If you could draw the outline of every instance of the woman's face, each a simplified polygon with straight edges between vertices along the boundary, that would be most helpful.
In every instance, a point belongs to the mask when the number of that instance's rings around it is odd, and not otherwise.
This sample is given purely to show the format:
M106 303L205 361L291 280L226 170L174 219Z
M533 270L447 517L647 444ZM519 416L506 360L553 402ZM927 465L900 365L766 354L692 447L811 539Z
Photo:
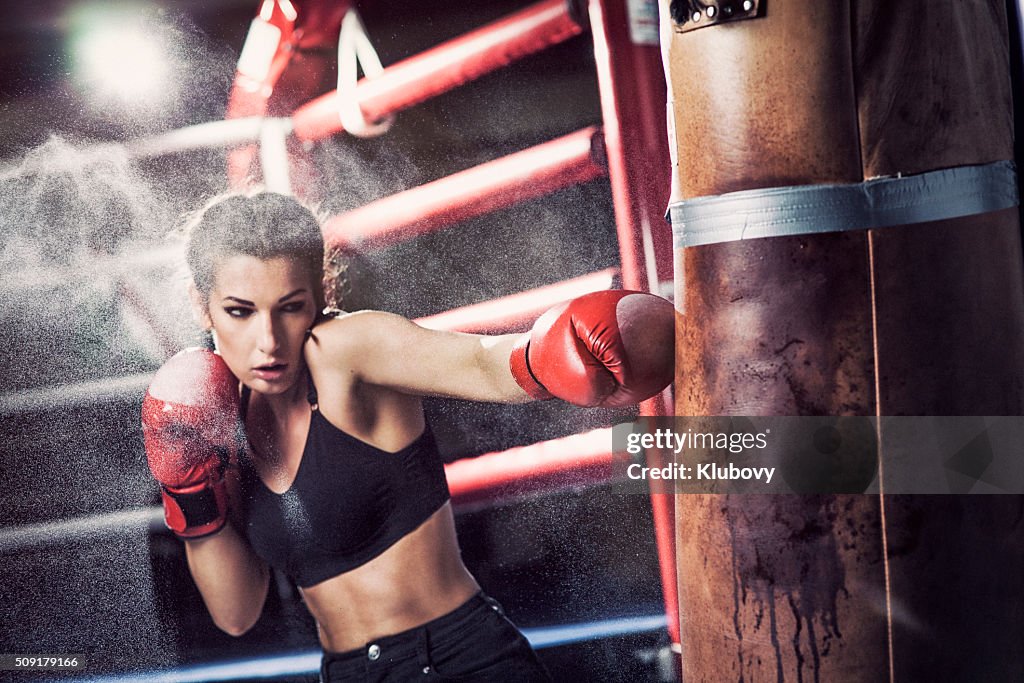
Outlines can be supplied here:
M218 350L230 369L241 382L255 391L266 394L280 394L294 386L304 369L303 348L307 330L313 325L316 315L312 277L294 260L284 257L263 260L252 256L238 254L222 258L215 266L213 284L205 310L207 324L211 326L216 334Z

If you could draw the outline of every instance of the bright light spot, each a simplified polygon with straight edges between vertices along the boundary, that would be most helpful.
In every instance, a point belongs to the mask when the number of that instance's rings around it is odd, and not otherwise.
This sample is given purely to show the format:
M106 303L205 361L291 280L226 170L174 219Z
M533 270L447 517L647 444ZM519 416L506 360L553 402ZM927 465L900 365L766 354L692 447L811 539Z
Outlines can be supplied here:
M92 28L82 34L75 44L75 60L79 76L93 94L117 97L125 102L144 106L151 105L166 95L169 85L169 59L159 39L145 32L141 25L125 24L110 24Z

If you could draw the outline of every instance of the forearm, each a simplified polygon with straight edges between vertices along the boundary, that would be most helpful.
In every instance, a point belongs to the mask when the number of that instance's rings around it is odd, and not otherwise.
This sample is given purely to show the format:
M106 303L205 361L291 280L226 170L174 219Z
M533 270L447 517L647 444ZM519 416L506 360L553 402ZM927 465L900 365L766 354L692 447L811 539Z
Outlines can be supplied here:
M259 559L229 522L216 534L200 539L184 541L189 569L213 620L220 629L232 635L241 635L252 627L258 619L263 607L269 582L269 571L266 564Z
M533 400L517 383L510 369L510 355L513 347L522 334L510 334L498 336L485 337L481 339L481 375L486 378L484 386L487 396L477 399L505 403L523 403Z

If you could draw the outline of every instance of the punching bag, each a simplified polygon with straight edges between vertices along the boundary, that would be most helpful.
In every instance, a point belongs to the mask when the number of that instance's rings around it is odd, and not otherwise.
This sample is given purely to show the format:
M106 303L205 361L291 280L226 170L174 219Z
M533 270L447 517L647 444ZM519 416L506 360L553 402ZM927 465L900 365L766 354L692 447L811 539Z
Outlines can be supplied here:
M1024 283L1015 173L1006 16L1004 2L750 0L663 2L661 6L674 160L671 216L675 241L677 326L675 405L677 415L1023 415L1024 409ZM683 679L687 681L926 681L1024 680L1024 504L1021 496L889 495L877 495L679 495L676 504Z

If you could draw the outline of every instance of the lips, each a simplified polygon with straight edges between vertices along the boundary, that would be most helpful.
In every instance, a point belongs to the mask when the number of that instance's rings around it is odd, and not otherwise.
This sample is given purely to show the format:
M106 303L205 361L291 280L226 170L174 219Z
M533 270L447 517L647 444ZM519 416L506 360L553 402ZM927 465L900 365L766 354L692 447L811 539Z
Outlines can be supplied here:
M271 363L255 367L252 370L253 376L259 379L272 382L280 379L284 374L288 366L284 363Z

